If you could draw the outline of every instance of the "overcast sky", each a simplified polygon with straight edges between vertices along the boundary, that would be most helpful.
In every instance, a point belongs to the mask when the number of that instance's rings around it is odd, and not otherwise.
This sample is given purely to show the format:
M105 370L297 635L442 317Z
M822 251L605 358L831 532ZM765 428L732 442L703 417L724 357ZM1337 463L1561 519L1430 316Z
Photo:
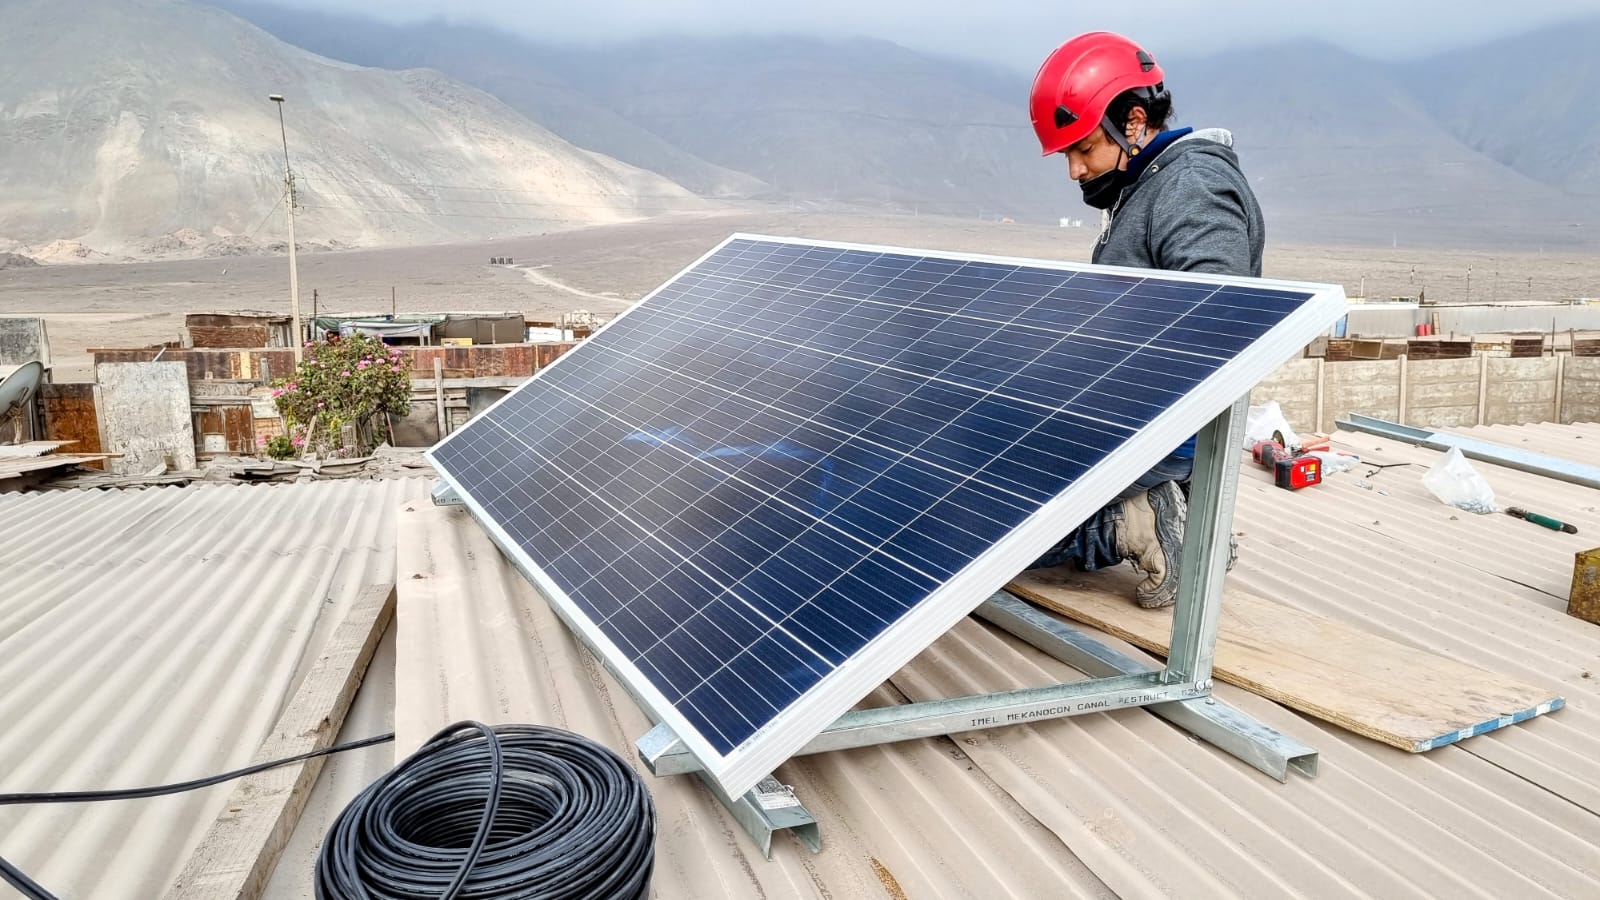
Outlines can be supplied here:
M1464 45L1573 18L1600 15L1596 0L1242 0L928 0L558 0L277 0L290 5L358 13L400 24L442 16L461 23L491 23L508 30L548 40L606 41L667 33L798 32L830 36L858 35L885 38L913 48L980 59L1031 72L1053 45L1082 30L1119 30L1150 46L1157 55L1188 56L1289 37L1314 36L1369 55L1392 59Z

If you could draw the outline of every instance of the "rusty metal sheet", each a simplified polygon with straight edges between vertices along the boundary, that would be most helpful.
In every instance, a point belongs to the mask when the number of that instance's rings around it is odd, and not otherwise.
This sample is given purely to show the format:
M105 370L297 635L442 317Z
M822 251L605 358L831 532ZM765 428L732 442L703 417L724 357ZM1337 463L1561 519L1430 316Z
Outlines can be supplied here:
M211 401L235 404L249 398L253 390L257 389L255 381L245 380L203 380L191 382L190 387L191 400L200 401Z
M220 405L195 408L193 412L196 452L203 454L251 455L257 452L254 414L250 405Z
M269 330L265 324L242 325L204 326L189 324L187 329L196 348L264 348L268 346Z
M151 347L147 348L99 348L91 350L96 364L111 362L150 362L159 356L162 361L179 361L184 363L191 381L220 380L261 380L263 361L271 378L284 377L293 372L294 364L292 348L236 349Z
M1600 547L1575 554L1573 578L1567 611L1569 615L1600 625Z
M537 369L541 369L549 365L566 352L576 346L576 342L564 342L560 343L551 343L535 345L538 353Z
M40 395L44 416L44 439L75 442L70 446L77 453L95 453L103 450L95 392L96 385L92 383L47 383L41 386ZM98 468L103 468L99 460L83 463Z

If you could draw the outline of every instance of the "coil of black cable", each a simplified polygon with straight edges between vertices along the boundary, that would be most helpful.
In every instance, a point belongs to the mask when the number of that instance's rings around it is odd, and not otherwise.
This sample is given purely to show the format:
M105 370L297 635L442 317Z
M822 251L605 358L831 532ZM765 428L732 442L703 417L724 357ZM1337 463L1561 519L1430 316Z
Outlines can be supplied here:
M317 900L424 900L524 898L528 900L630 900L646 898L653 866L656 824L654 804L641 778L610 749L575 734L549 727L461 722L446 728L351 801L330 828L317 859L315 878Z

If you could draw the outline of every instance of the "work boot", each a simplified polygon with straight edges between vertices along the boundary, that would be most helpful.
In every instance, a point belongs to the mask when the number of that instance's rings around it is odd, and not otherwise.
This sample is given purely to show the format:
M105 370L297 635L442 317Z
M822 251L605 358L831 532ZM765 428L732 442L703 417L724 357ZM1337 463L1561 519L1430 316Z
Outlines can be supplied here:
M1116 531L1116 550L1146 577L1136 585L1135 599L1139 606L1146 608L1162 608L1175 603L1187 510L1187 505L1179 486L1173 482L1163 482L1145 493L1122 501L1122 516Z

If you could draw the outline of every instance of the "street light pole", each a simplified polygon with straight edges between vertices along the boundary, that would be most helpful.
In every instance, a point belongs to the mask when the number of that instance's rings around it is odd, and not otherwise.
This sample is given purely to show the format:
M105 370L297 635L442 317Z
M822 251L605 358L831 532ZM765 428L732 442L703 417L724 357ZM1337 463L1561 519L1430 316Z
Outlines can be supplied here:
M294 177L290 166L283 112L284 96L272 93L268 98L277 105L280 121L280 134L282 138L285 162L285 181L287 193L289 276L294 358L297 365L302 361L304 337L300 315L296 246L294 219L296 200Z

